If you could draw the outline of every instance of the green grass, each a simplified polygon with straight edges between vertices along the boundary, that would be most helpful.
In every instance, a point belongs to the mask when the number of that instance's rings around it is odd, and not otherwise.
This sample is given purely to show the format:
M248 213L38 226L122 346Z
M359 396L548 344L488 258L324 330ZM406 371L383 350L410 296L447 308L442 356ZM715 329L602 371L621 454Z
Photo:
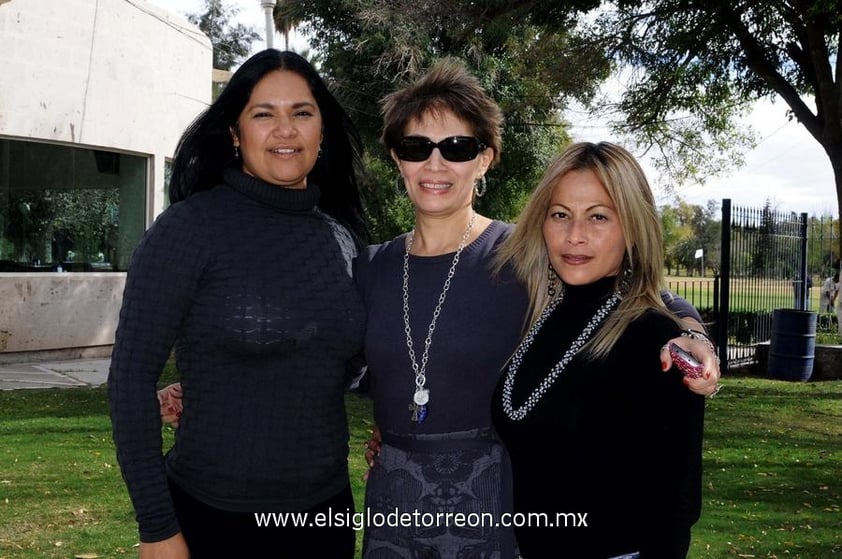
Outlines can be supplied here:
M731 281L729 305L730 311L752 310L760 308L765 308L771 310L777 308L793 308L794 302L794 294L790 281L759 279L746 279L736 278ZM701 278L697 277L670 276L666 278L669 288L685 298L698 308L710 307L713 300L714 281L712 277ZM814 310L820 309L820 288L814 286L810 290L808 298L808 308Z
M842 385L840 381L801 383L729 377L718 397L708 400L706 420L704 463L705 480L702 519L695 527L691 558L762 557L817 559L842 557Z
M705 478L703 515L694 529L690 558L766 558L835 559L842 555L842 381L797 383L748 378L728 378L720 395L708 401L704 458ZM114 456L104 388L0 391L0 559L34 559L137 556L136 533L132 511ZM359 508L362 504L363 445L370 427L370 401L350 394L347 398L351 428L351 476Z
M793 308L794 298L790 282L769 280L746 280L738 278L732 281L729 307L732 313L762 309L770 311L780 308ZM687 300L698 309L709 310L713 301L713 278L669 276L666 281L669 288ZM825 344L842 344L842 339L830 313L820 313L817 320L816 343ZM809 293L808 309L816 310L820 308L820 289L814 286ZM738 345L745 342L740 342L732 335L730 342Z

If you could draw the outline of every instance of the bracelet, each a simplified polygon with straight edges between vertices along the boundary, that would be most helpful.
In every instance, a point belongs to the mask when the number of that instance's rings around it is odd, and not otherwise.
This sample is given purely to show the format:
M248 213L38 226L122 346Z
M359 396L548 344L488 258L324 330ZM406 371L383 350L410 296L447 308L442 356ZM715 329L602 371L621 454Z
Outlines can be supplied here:
M720 366L720 361L716 347L709 335L704 332L688 328L681 331L681 336L688 337L688 338L702 341L708 348L714 356L716 358L717 366Z

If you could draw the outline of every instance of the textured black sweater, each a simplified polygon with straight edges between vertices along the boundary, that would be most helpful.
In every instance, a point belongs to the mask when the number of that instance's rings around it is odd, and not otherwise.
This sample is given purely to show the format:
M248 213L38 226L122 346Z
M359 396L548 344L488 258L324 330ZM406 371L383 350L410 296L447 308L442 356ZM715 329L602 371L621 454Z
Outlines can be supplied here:
M350 273L355 248L347 231L315 207L320 193L314 184L303 190L283 189L230 169L225 176L225 183L168 208L147 232L131 258L108 383L117 456L135 508L142 541L159 541L179 531L167 485L167 477L198 499L217 508L236 511L292 511L306 509L338 493L347 483L348 432L343 399L344 362L360 349L364 330L364 309ZM162 457L161 425L155 385L173 346L184 392L184 411L172 450Z
M513 468L515 512L544 514L553 527L542 526L534 516L530 525L515 528L523 558L568 557L579 559L603 559L639 550L642 559L676 559L685 557L690 543L690 529L699 517L701 505L701 464L704 399L684 387L679 371L661 372L658 348L680 333L673 319L652 310L632 323L603 361L589 361L581 355L575 357L524 419L517 421L508 418L501 406L501 388L506 376L505 370L491 406L495 425L509 451ZM543 325L515 376L512 403L518 409L551 370L613 288L613 277L585 286L565 287L565 299Z

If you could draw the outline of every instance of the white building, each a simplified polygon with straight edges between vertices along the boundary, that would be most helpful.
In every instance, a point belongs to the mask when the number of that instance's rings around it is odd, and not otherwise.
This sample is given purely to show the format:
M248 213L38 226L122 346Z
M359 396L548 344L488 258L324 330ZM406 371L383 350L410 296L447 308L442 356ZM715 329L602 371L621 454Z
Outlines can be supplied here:
M164 206L167 163L183 130L211 101L212 46L199 29L180 17L139 0L0 0L0 363L45 356L66 357L108 353L113 340L129 256L142 233Z

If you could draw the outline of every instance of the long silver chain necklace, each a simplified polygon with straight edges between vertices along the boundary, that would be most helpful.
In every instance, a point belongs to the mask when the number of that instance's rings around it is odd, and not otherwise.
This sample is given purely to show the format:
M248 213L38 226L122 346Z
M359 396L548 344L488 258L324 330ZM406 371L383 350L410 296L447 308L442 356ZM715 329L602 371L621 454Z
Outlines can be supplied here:
M426 378L425 374L433 333L458 263L461 254L469 238L477 214L472 211L471 218L454 256L441 293L431 319L424 345L420 366L416 359L412 337L409 315L409 255L415 236L414 228L408 235L406 245L403 264L403 313L407 347L413 371L415 375L415 390L413 396L413 402L408 406L412 414L411 419L420 424L426 419L428 411L427 405L429 401L429 390L425 388Z
M561 374L580 349L587 343L607 316L616 306L621 298L615 291L596 312L579 335L548 374L532 392L521 407L514 409L512 402L512 395L515 379L524 356L534 340L535 336L549 316L561 302L564 297L563 293L547 305L521 342L510 361L506 374L502 392L503 410L510 419L517 421L522 420L534 407Z

